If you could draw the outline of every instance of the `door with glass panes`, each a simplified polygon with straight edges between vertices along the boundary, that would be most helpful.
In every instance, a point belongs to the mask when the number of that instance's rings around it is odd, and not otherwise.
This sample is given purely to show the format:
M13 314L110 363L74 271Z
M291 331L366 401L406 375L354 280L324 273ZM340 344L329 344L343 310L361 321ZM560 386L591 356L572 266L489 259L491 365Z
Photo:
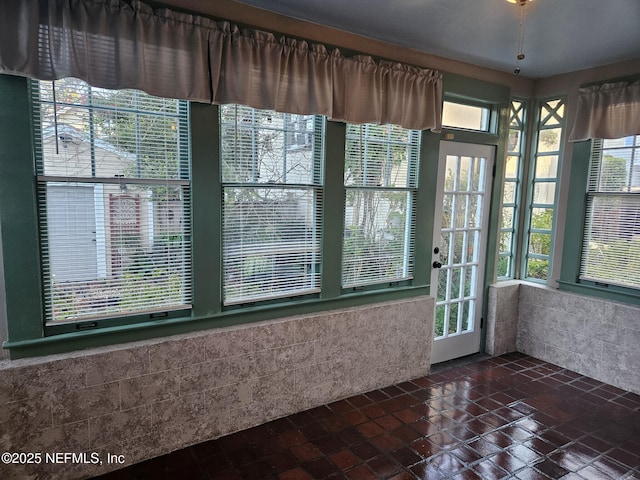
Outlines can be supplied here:
M491 183L495 152L494 146L442 141L440 145L437 198L443 200L436 205L432 259L431 293L436 299L434 334L431 363L437 363L475 353L480 350L480 327L483 297L483 284Z

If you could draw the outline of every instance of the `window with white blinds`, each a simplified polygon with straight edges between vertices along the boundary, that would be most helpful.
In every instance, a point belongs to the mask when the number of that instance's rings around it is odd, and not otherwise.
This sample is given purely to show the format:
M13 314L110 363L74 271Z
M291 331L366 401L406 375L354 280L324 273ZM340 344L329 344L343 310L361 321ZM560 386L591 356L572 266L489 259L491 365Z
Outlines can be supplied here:
M640 289L640 135L615 139L593 141L587 196L586 218L580 276L581 279L600 283Z
M300 115L261 110L239 105L221 105L220 110L221 148L221 174L223 193L223 305L239 304L318 293L320 289L322 199L324 143L324 116Z
M191 303L191 250L189 136L188 103L154 97L138 91L94 88L76 78L53 81L32 82L32 92L38 196L39 228L46 320L49 324L146 313L155 313L189 308Z
M346 193L342 266L342 286L347 288L413 279L413 261L415 218L415 197L418 185L417 179L420 148L420 132L406 129L395 125L347 124L345 163L345 180Z

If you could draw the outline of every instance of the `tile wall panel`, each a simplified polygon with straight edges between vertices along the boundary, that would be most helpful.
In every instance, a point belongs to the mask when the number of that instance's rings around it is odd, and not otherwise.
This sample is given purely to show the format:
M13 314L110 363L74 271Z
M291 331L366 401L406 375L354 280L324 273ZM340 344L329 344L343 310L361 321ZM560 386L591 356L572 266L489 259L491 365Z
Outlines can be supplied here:
M84 478L121 467L106 462L107 454L124 455L127 465L356 394L423 376L428 373L433 321L433 301L429 296L406 300L333 311L193 334L35 359L0 362L0 447L1 451L54 453L58 452L99 453L102 464L72 462L60 464L23 465L0 465L0 479Z

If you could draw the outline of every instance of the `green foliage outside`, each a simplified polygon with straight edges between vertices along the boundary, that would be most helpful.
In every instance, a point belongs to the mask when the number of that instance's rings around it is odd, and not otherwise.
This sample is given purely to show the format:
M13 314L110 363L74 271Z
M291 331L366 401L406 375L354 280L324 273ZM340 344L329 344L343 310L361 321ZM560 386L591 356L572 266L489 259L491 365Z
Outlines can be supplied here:
M529 254L543 255L548 257L551 252L551 235L554 211L551 209L545 209L533 214L531 218L531 229L540 230L544 232L531 232L529 235L529 245L528 250ZM548 258L529 258L527 261L527 278L532 278L542 280L546 280L548 276L548 270L549 262Z
M345 183L348 187L346 199L347 212L343 245L343 285L357 285L370 279L381 281L402 278L408 276L407 227L408 209L410 205L409 191L403 190L384 190L390 187L409 188L413 186L409 177L414 166L409 163L410 149L418 147L410 131L394 125L347 125L345 164Z

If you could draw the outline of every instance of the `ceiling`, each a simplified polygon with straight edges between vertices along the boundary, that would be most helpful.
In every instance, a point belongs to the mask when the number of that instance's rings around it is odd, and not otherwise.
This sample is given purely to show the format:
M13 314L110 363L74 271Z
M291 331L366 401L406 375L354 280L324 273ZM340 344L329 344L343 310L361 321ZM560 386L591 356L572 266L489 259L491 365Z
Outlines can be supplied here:
M430 54L488 67L507 72L513 72L517 55L521 6L502 0L239 0L242 3L288 16L332 27ZM626 60L640 58L640 0L533 0L527 5L524 29L524 47L525 59L520 62L521 75L530 78L541 78Z

